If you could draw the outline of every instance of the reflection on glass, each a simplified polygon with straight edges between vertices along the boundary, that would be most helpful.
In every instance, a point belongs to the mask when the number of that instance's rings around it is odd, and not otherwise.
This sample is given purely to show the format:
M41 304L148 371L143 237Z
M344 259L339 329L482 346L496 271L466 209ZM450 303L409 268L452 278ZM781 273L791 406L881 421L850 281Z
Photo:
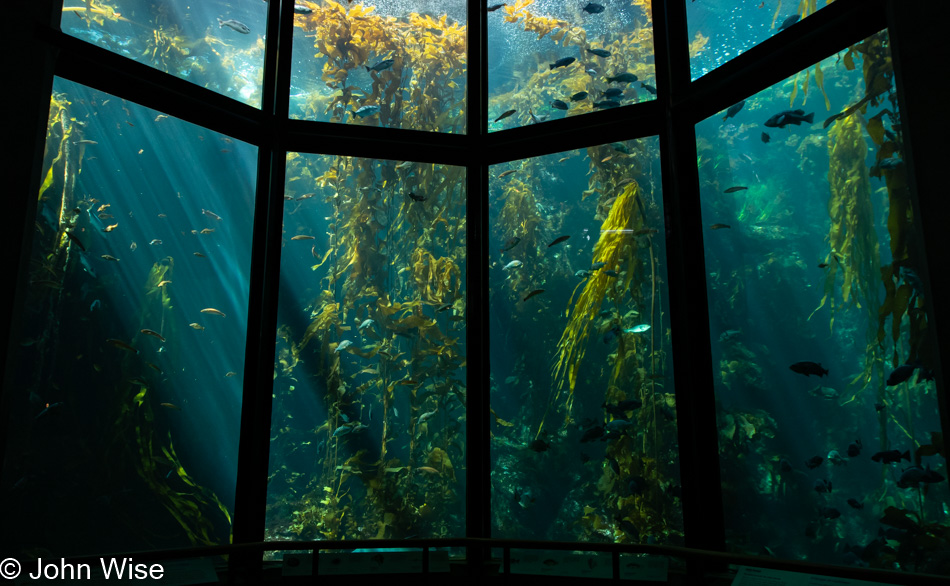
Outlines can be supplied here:
M488 18L489 131L495 131L654 99L656 93L651 0L633 0L628 3L591 2L563 2L551 0L519 0L505 4L490 2Z
M264 37L268 4L259 1L229 2L197 2L190 0L164 0L160 2L124 2L120 0L64 0L61 28L65 33L255 107L260 107L263 75Z
M51 102L42 183L36 214L26 304L20 318L17 369L6 392L12 404L3 481L3 551L12 556L41 551L60 556L228 543L235 485L254 193L256 148L106 94L56 78ZM227 167L227 173L210 173L206 170Z
M767 2L763 1L705 0L700 2L686 0L688 26L690 42L689 49L691 72L691 79L695 80L774 35L787 29L831 2L831 0L801 0L797 2Z
M948 550L946 501L931 485L947 476L944 459L936 456L942 444L932 370L940 363L929 336L922 253L906 184L901 113L898 109L887 34L882 32L732 107L732 117L713 116L697 126L705 246L725 513L730 546L735 550L820 562L941 573Z
M465 168L442 165L292 153L288 154L274 392L274 405L266 529L267 539L358 539L462 536L464 532L465 442Z
M294 60L289 116L300 119L464 134L466 128L467 28L465 24L467 7L465 0L451 0L428 3L429 13L420 10L420 2L403 0L366 0L353 4L323 0L319 2L299 1L295 8Z
M491 270L490 275L491 306L492 508L494 537L583 541L682 543L678 453L676 449L675 406L667 309L665 246L657 138L607 144L493 166L490 181Z

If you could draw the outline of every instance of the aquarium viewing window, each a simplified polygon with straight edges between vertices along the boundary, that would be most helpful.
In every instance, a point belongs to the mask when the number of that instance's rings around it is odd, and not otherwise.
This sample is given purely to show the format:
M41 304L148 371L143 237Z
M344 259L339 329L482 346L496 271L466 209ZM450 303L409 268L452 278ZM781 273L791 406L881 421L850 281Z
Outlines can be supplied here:
M950 547L944 431L949 428L941 355L948 346L945 221L943 117L950 81L933 70L950 8L894 0L767 2L320 0L44 0L9 5L8 78L18 80L9 126L7 226L3 245L11 254L0 438L0 561L134 554L158 562L204 560L222 576L306 575L462 571L590 578L699 579L732 564L892 583L946 584Z

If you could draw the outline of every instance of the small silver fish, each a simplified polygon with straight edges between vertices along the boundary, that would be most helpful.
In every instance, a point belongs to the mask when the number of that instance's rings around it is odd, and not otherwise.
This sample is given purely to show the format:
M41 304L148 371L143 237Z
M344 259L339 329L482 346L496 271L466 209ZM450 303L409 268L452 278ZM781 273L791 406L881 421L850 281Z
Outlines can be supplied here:
M243 34L248 34L251 32L248 26L236 20L232 19L224 20L218 19L219 28L226 27L231 28L231 29Z
M339 344L335 350L335 352L339 353L341 351L351 346L352 345L352 341L348 340L344 340L339 343Z
M522 261L518 260L513 260L503 267L503 270L507 270L509 269L521 267L523 265Z
M367 328L372 326L375 322L373 319L366 319L366 320L362 322L358 328L358 331L361 331Z

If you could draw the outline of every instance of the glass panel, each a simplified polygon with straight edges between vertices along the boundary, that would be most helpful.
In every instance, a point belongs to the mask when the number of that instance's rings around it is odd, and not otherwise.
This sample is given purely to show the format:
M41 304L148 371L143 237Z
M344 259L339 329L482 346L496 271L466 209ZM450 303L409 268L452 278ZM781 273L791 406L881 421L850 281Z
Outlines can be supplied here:
M496 165L490 171L491 326L492 486L493 536L504 538L682 544L682 526L674 394L667 309L668 303L658 140L653 137L607 144Z
M715 115L696 126L710 315L727 535L733 550L820 562L941 573L948 550L946 498L929 485L948 476L943 458L935 457L941 443L933 370L940 363L928 334L922 251L907 191L901 113L898 109L887 33L883 31L748 99L729 121Z
M274 401L266 529L267 539L346 539L459 537L464 535L465 465L465 168L452 166L323 155L290 153L288 157L274 389Z
M26 303L18 326L17 369L6 392L12 400L3 483L3 551L22 556L84 555L229 543L236 473L257 148L112 96L57 78L52 96L41 189L35 221ZM227 173L210 174L207 170L227 167Z
M467 4L465 0L445 0L425 3L427 11L419 10L420 2L401 0L366 0L353 4L325 0L320 3L301 1L295 7L294 59L289 113L290 118L463 134L466 130L467 30Z
M260 107L263 75L264 39L268 6L265 2L251 1L229 3L224 1L198 2L190 0L164 0L160 2L122 2L118 0L65 0L60 28L65 33L255 107Z
M597 1L564 2L551 0L518 0L507 4L490 2L488 18L489 130L494 131L655 99L655 78L651 0L632 0L628 4Z
M682 0L687 2L687 16L690 44L691 79L695 80L774 35L792 26L804 18L813 14L833 0L802 0L798 2L772 2L756 1L736 2L732 0L705 0L701 2Z

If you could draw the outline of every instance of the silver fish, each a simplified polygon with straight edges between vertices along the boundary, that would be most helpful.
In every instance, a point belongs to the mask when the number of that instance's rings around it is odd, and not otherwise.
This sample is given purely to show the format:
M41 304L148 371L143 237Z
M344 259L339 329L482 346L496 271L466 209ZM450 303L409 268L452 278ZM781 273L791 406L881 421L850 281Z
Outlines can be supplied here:
M248 34L251 32L248 26L236 20L232 19L224 20L218 19L219 28L225 27L225 26L240 33L244 34Z
M348 340L344 340L339 343L339 344L335 350L335 352L339 353L341 351L351 346L352 345L352 341Z

